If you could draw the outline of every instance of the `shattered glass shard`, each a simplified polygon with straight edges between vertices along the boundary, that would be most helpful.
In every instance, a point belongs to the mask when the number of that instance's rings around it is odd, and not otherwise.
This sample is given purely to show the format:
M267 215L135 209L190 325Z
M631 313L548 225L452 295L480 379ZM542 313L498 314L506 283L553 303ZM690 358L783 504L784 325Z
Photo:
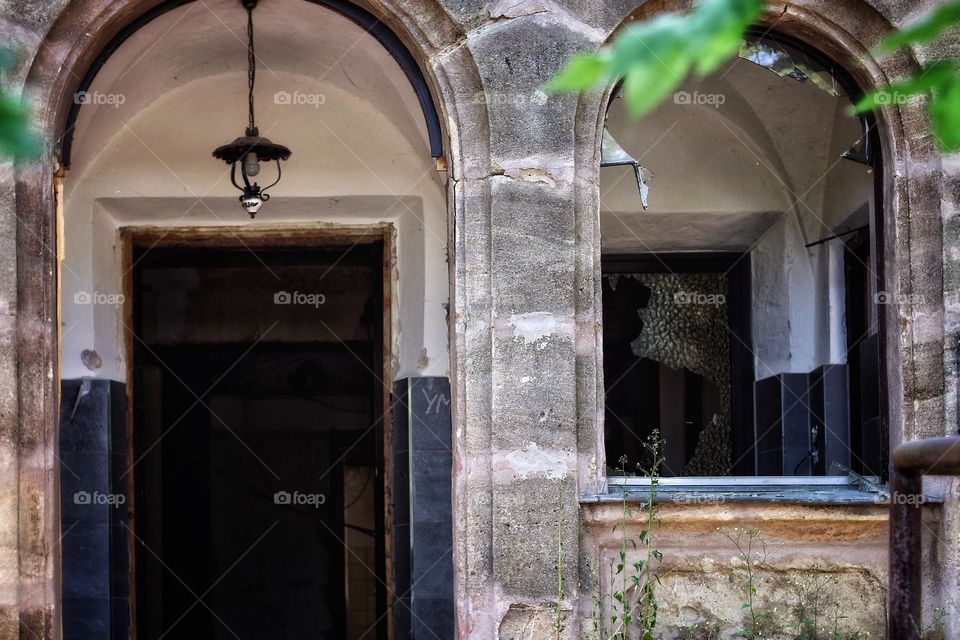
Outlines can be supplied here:
M840 86L830 69L823 68L801 52L781 43L763 39L754 41L746 41L741 44L739 57L769 70L781 77L790 78L803 83L810 83L833 96L843 95Z
M647 210L649 188L647 181L652 177L652 173L644 167L625 150L613 137L605 125L602 134L600 167L619 166L633 166L638 186L642 208Z

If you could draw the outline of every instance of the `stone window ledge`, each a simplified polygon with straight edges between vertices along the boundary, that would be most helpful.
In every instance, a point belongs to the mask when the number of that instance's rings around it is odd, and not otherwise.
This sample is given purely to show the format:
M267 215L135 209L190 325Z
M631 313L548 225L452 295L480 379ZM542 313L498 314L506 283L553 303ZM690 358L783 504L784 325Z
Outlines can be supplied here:
M887 485L879 483L876 478L868 478L853 474L849 476L783 477L722 477L660 478L654 499L654 503L698 506L732 503L773 503L835 506L890 505L890 498ZM580 504L605 503L619 503L625 499L631 503L642 503L648 499L649 478L627 477L609 477L607 494L581 496ZM924 495L923 504L940 505L943 497Z

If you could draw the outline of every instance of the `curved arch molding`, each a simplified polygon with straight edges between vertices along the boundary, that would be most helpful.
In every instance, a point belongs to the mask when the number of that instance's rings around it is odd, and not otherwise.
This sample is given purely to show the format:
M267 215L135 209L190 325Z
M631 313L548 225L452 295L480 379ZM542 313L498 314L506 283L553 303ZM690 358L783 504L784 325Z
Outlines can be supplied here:
M305 0L311 3L326 7L348 18L375 38L399 64L416 93L424 118L428 133L431 156L436 157L443 155L442 133L439 117L428 85L413 56L392 30L373 14L346 0ZM166 0L149 10L119 32L103 49L94 60L81 80L76 92L87 91L106 62L126 40L141 28L156 18L193 0ZM66 167L70 166L74 130L82 105L74 101L69 110L61 145L61 162Z

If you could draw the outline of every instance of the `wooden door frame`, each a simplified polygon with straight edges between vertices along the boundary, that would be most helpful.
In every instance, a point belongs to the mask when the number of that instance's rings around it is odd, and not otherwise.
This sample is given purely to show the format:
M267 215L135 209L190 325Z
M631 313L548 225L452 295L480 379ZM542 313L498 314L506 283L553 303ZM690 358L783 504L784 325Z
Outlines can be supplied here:
M121 288L124 297L121 310L121 325L126 381L127 461L132 465L135 459L134 444L134 354L136 339L133 332L135 250L139 248L207 248L214 250L241 248L253 251L257 249L330 247L382 243L382 280L383 303L382 367L381 378L383 439L382 445L383 467L384 543L387 638L394 638L392 609L394 605L393 583L392 513L390 485L392 420L391 411L391 372L394 308L395 227L391 222L366 225L301 224L230 226L124 226L119 229ZM127 542L129 564L128 579L130 587L130 638L136 640L136 515L134 473L127 473L126 486L129 536Z

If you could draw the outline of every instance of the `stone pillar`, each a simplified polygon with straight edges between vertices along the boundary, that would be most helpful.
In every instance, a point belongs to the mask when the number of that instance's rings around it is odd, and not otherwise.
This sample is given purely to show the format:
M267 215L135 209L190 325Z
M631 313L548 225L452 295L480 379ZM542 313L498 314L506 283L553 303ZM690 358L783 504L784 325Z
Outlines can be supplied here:
M579 580L578 417L584 412L595 426L596 389L594 237L581 238L581 216L595 219L594 198L579 198L575 167L577 95L547 95L541 88L574 53L598 46L600 34L557 7L519 3L507 17L489 7L491 19L469 31L462 45L468 51L449 53L443 63L453 67L467 53L475 62L481 83L474 95L463 96L479 106L470 122L459 113L462 156L454 161L450 192L455 210L453 251L454 265L453 321L455 326L455 557L458 593L458 638L540 638L554 637L559 610L565 638L579 637L575 615ZM578 346L585 343L590 376L586 399L578 380ZM470 146L489 147L489 164L476 162L482 155L470 152ZM586 340L579 339L579 318L590 317ZM577 260L583 252L592 257L586 263ZM585 438L596 443L595 432Z
M60 634L58 605L58 512L56 428L57 390L55 386L57 343L54 332L56 317L56 247L54 226L39 223L44 215L55 210L55 185L50 140L39 163L16 167L5 161L0 168L0 236L4 255L0 270L0 369L4 390L0 395L0 483L4 488L0 501L0 638L54 638ZM3 90L18 93L22 88L42 38L61 6L55 2L24 5L12 2L0 2L0 27L18 62L4 73ZM27 286L29 273L43 285Z

